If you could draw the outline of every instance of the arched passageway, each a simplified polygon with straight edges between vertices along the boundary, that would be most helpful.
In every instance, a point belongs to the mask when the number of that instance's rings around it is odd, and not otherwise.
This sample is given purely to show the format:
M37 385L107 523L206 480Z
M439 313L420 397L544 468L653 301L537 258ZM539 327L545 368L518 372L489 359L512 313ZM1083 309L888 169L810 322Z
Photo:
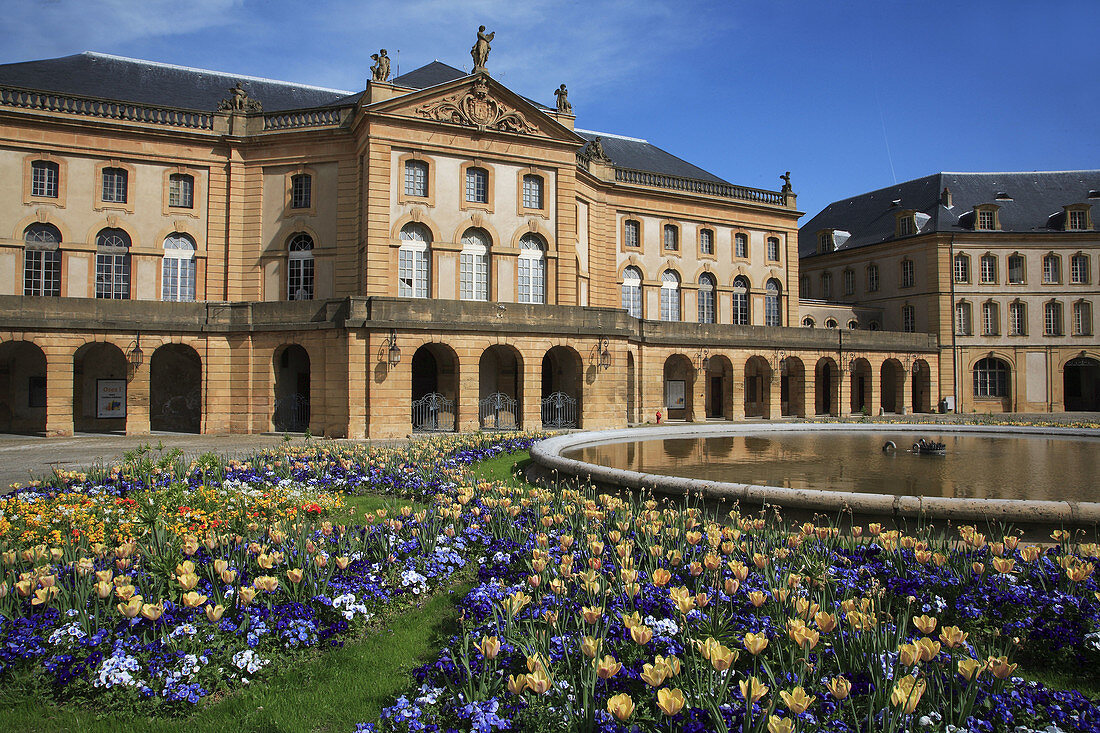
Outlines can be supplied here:
M456 430L459 423L457 418L458 370L457 354L448 346L440 343L427 343L420 346L413 355L411 362L411 424L414 432L448 432Z
M863 358L853 360L851 367L851 391L850 412L854 414L859 413L870 414L872 406L869 402L871 396L873 373L869 362Z
M281 432L303 432L308 429L311 411L311 387L310 358L307 351L301 345L292 344L279 348L274 355L275 389L275 407L272 421L274 429Z
M815 369L815 415L840 415L839 410L841 378L838 366L832 358L826 357L818 360Z
M772 369L767 360L760 356L753 356L747 361L745 371L745 417L771 417L770 412L771 387Z
M931 370L929 364L924 359L918 359L913 364L911 377L912 381L911 389L912 393L912 410L916 413L927 413L932 412L931 397Z
M690 359L682 354L673 354L665 360L663 371L664 408L668 419L690 420L694 419L694 406L693 401L695 381L695 369Z
M732 419L733 397L733 368L729 357L719 355L708 358L706 373L706 418L711 419Z
M202 409L202 362L198 353L190 346L179 344L168 344L155 349L150 361L150 426L151 430L191 433L201 433Z
M582 373L583 367L581 357L575 349L567 346L554 346L545 353L541 365L541 419L543 427L549 429L575 428L580 427L582 388Z
M1063 370L1063 390L1064 406L1066 411L1100 411L1100 360L1084 356L1080 356L1067 362Z
M801 359L794 357L786 357L780 364L781 412L782 416L806 416L805 394L806 390L805 367Z
M83 345L75 352L73 366L73 417L74 429L78 432L124 432L126 428L128 364L123 351L112 343L94 342Z
M521 356L513 347L499 344L491 346L484 351L479 360L479 424L482 430L507 430L521 428L521 407L523 403L523 368Z
M47 385L46 376L46 356L36 344L24 341L0 343L0 432L9 433L32 434L44 433L46 428Z
M904 383L904 373L901 363L895 359L886 359L880 369L880 389L881 395L880 400L882 413L898 413L903 412L904 399L903 395Z

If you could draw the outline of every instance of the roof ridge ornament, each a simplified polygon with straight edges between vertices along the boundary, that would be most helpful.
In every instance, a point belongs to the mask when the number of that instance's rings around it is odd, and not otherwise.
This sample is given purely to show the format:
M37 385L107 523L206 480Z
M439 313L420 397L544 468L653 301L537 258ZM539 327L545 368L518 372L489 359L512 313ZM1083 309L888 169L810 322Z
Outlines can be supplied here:
M235 86L229 89L230 94L230 98L224 98L219 102L218 111L224 112L250 114L251 113L260 113L263 111L261 102L257 99L250 98L248 93L243 87L242 82L238 81Z
M487 74L486 64L489 53L491 49L490 42L495 38L495 31L487 33L485 25L480 25L477 34L477 39L471 50L471 54L474 66L472 73L475 74L483 73Z
M371 57L375 62L370 68L372 73L372 81L381 82L388 82L391 68L391 63L387 54L387 50L383 48L376 54L372 54Z

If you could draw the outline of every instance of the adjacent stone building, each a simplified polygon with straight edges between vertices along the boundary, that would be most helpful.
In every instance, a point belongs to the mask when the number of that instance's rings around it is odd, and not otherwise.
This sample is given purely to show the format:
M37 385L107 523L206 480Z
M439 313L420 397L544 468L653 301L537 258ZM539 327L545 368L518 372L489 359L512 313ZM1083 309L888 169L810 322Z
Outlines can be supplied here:
M939 345L934 335L799 328L797 208L789 181L777 192L734 185L641 139L579 130L562 86L553 109L500 85L484 68L470 75L438 61L390 80L387 59L379 59L366 90L354 93L85 52L74 56L0 66L0 430L64 435L77 431L311 432L330 436L402 436L417 430L577 426L596 429L661 418L693 420L845 413L881 407L852 399L849 363L873 372L884 410L929 409L940 393Z
M824 299L836 307L877 309L880 315L869 315L871 328L935 335L940 347L938 383L944 403L964 412L1100 411L1100 341L1095 334L1093 314L1100 297L1100 239L1093 210L1100 199L1100 170L1015 173L939 173L833 203L803 225L799 235L801 291L804 325L815 325L807 298Z

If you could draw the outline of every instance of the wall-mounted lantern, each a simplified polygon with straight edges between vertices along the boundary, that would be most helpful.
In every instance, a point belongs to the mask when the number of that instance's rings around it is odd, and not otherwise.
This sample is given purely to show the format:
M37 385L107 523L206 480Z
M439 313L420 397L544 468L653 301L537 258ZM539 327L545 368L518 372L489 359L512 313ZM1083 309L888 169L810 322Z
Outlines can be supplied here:
M144 353L140 345L140 332L136 332L135 340L131 344L127 353L127 360L131 367L138 368L143 364L144 358Z
M609 349L609 339L606 337L602 337L599 342L598 349L598 356L597 365L599 369L605 370L611 367L611 355Z
M387 341L387 359L388 365L392 368L397 366L401 360L401 351L397 344L397 338L395 329L391 329L389 338Z

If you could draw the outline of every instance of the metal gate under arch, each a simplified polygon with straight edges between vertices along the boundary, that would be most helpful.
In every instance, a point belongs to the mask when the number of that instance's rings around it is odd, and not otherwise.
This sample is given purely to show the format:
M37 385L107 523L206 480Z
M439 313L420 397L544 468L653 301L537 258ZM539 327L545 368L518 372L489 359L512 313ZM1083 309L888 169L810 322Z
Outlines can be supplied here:
M448 399L439 393L433 392L425 395L421 398L412 402L412 426L414 432L450 432L454 430L455 423L454 400Z
M542 400L541 406L542 428L547 429L577 428L577 399L561 391L553 393Z
M497 392L479 401L479 417L481 429L486 430L513 430L518 428L519 424L517 413L517 400L505 394Z
M303 432L308 428L310 413L310 403L308 398L298 392L276 399L273 420L275 430L289 432Z

